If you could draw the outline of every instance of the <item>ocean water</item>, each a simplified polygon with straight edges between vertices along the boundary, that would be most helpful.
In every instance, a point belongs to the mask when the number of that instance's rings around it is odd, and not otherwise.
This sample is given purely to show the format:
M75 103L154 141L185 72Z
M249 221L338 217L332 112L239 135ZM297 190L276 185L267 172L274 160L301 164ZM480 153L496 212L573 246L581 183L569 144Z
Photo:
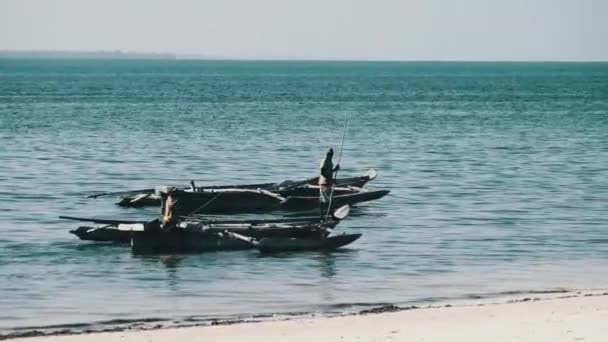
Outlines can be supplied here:
M439 63L202 61L20 60L0 59L0 333L44 327L87 327L153 318L173 322L294 312L336 312L383 304L432 303L548 290L608 288L608 63ZM256 251L226 252L190 255L135 256L124 246L81 242L67 232L79 224L58 219L59 214L111 218L151 218L158 214L155 209L122 209L113 205L115 198L86 199L86 195L100 191L144 188L162 184L185 184L192 178L201 184L238 183L304 178L314 175L327 146L338 149L345 117L350 118L341 162L341 175L357 175L374 166L380 175L368 187L391 189L390 196L361 206L337 230L365 234L348 248L331 253L295 253L261 258Z

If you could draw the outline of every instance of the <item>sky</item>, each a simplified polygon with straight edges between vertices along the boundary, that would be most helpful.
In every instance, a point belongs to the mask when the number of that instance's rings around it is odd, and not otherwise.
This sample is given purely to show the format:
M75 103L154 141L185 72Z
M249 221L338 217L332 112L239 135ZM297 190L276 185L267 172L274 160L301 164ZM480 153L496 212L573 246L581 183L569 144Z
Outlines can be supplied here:
M253 59L398 60L608 60L608 0L215 0L0 0L0 50L54 50L83 51L114 50Z

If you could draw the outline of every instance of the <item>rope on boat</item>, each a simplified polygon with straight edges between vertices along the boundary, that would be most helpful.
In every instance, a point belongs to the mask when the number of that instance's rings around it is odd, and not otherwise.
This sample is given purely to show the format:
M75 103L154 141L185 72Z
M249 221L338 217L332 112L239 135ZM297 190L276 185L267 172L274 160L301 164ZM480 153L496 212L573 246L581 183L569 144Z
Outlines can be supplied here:
M348 111L345 115L345 122L342 135L341 142L340 151L337 165L340 165L344 145L345 137L349 121L349 118ZM330 192L329 204L327 210L327 211L325 218L325 222L328 219L331 211L331 207L332 203L334 190L339 170L337 170L333 178L333 181Z
M217 192L217 194L215 196L200 207L186 215L183 217L187 217L192 215L198 212L206 207L210 204L222 194L222 192Z

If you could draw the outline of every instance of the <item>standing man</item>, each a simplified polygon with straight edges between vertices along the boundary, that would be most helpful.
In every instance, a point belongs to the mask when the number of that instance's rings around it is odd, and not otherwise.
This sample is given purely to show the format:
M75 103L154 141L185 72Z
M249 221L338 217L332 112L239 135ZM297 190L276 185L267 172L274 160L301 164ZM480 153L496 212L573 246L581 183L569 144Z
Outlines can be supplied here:
M175 207L178 201L176 197L176 188L170 186L167 190L166 198L164 202L163 215L161 223L161 228L166 231L171 230L176 227L177 221L175 214Z
M334 177L334 173L340 169L339 165L336 165L334 169L332 160L334 152L332 148L330 148L327 153L325 157L322 161L320 165L320 173L318 185L319 185L320 195L321 213L323 216L323 206L328 204L331 194L331 189L335 182Z

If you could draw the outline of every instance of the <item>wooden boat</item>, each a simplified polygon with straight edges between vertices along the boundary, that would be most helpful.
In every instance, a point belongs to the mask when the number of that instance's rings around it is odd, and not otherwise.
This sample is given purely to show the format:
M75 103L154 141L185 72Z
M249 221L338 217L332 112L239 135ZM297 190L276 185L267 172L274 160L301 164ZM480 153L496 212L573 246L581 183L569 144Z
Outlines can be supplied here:
M203 213L221 213L225 214L240 213L253 213L268 212L280 210L289 211L299 211L314 210L318 212L321 207L317 190L314 195L304 196L290 196L284 197L276 193L260 189L221 189L223 190L201 191L196 192L177 190L175 195L178 200L178 204L175 208L175 214L181 217ZM332 201L332 210L345 205L353 205L364 202L375 200L385 196L391 191L385 190L368 191L361 188L357 191L349 192L335 191ZM167 190L161 189L161 194Z
M305 236L316 231L333 229L339 222L348 216L350 209L347 205L335 210L332 216L322 222L318 216L261 220L215 220L191 219L180 222L175 230L188 233L183 238L194 238L193 243L201 245L203 249L207 248L205 239L217 240L217 234L227 232L233 232L256 238L289 236L294 237ZM95 225L81 226L69 232L83 240L103 242L129 243L134 232L152 232L144 237L150 239L166 237L177 239L166 243L175 245L184 244L179 242L181 234L172 237L161 232L159 220L146 221L114 220L61 216L59 218L84 222L91 222Z
M262 183L235 185L205 186L192 186L189 188L182 188L179 190L208 193L209 192L238 189L265 190L276 193L284 197L291 196L311 196L318 195L318 188L313 187L318 183L318 177L313 177L308 179L300 181L291 181L289 180L278 183ZM94 198L107 195L123 195L117 205L127 207L161 206L161 199L154 189L144 189L131 191L114 193L105 193L88 196ZM355 192L369 182L377 177L377 171L371 168L367 173L361 176L337 179L336 184L338 191Z
M179 190L181 191L199 194L202 200L206 197L210 198L216 194L221 192L240 193L259 192L260 190L278 195L282 197L298 196L299 197L319 197L319 185L304 185L302 186L275 191L259 188L217 188L213 189L203 188L198 188L194 193L191 189ZM153 194L140 194L134 197L124 197L116 204L123 207L133 207L156 206L160 206L162 201L159 193ZM363 189L352 186L346 187L336 187L334 190L334 195L357 194ZM162 191L163 187L159 187L158 191Z
M204 223L182 222L176 230L193 233L205 237L228 231L238 232L247 236L258 237L272 236L284 234L297 236L301 232L305 232L309 229L332 228L336 226L338 222L333 220L321 223L317 217L316 222L296 222L276 223L210 224ZM69 232L84 240L102 242L108 242L129 243L132 233L137 232L151 231L158 232L160 236L167 236L160 230L159 221L152 221L147 223L115 224L103 224L91 226L81 226Z

